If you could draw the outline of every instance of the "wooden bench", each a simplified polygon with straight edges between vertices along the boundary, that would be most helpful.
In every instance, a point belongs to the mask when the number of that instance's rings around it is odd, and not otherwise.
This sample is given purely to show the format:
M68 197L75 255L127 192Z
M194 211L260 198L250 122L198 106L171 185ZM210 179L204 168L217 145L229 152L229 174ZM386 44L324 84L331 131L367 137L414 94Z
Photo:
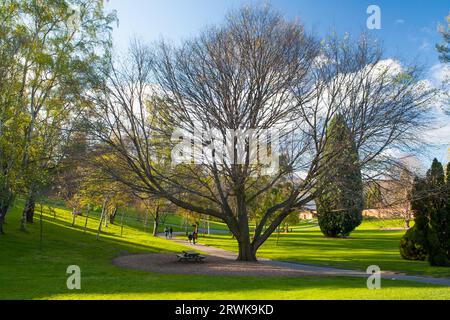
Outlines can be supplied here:
M177 254L178 260L178 261L197 262L202 262L206 257L196 252L190 251L184 251L180 254Z

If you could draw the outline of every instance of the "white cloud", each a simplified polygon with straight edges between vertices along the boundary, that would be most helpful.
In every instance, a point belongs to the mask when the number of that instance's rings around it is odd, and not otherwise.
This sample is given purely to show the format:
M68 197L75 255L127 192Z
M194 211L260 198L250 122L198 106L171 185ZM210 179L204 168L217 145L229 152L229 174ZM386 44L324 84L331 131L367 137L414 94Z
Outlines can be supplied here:
M404 24L405 22L405 20L403 19L397 19L395 22L395 24L398 24L396 25L400 24Z
M428 40L424 39L423 38L420 47L419 45L419 50L428 50L431 46Z
M441 86L442 85L444 81L448 81L450 78L450 65L448 64L438 63L431 67L429 74L429 80L437 87Z
M450 66L447 64L443 64L439 63L431 67L428 76L429 83L435 88L440 89L440 94L437 95L433 106L433 112L434 122L431 129L426 133L424 138L431 144L441 149L441 153L447 149L450 144L450 110L449 97L450 93L449 89L450 73Z

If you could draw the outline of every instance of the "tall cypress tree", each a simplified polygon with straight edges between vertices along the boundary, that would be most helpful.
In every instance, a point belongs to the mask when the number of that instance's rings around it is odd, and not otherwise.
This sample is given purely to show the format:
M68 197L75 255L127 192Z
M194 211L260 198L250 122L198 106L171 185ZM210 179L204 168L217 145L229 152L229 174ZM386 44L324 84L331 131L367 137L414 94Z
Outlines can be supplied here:
M437 265L442 266L450 264L449 254L450 246L450 225L449 202L450 191L448 178L449 170L447 166L447 183L446 181L442 164L434 158L431 168L428 171L425 179L416 179L412 193L411 206L415 216L415 226L407 232L401 241L400 251L403 257L407 259L420 259L426 254L431 265Z
M321 172L319 176L318 186L320 190L319 195L316 199L319 226L324 235L332 237L347 236L362 222L362 212L364 204L362 178L357 148L351 133L342 115L337 115L331 121L327 131L327 140L324 151L324 155L320 164L320 168Z
M446 205L447 199L444 169L441 163L436 159L434 159L431 168L427 173L427 178L426 176L429 199L428 203L429 221L429 230L427 235L429 255L429 261L431 265L447 265L447 249L448 237L447 232Z

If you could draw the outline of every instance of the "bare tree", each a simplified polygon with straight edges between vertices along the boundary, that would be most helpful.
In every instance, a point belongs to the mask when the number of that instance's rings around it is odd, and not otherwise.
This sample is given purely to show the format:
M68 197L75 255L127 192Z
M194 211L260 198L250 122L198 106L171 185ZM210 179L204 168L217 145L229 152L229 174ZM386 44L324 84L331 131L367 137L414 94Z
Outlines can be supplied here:
M405 147L423 126L425 106L432 93L419 85L417 68L394 72L391 65L384 63L381 50L363 36L357 41L333 37L321 44L306 33L300 24L286 20L268 7L251 7L231 12L223 25L205 30L202 34L175 47L163 42L155 50L138 43L132 45L129 56L112 62L105 72L105 82L93 92L96 108L92 115L92 134L105 160L98 164L111 179L119 181L138 193L146 193L164 198L186 210L218 218L225 222L240 245L238 260L255 261L258 249L291 213L309 203L321 190L315 185L321 170L327 170L322 151L329 137L326 130L331 119L338 113L344 115L357 145L361 167L369 177L382 170L387 149ZM249 207L279 184L288 182L289 188L283 198L264 211L251 238L249 225ZM175 150L181 141L193 147L191 152L179 152L189 161L171 166L167 150ZM280 153L278 171L267 170L270 165L276 164L276 157L270 162L260 160ZM251 137L266 141L255 150L251 146ZM209 134L191 137L196 129ZM266 129L276 129L277 134L266 134ZM107 161L113 154L117 161ZM170 139L174 132L177 139ZM227 148L220 147L225 141Z

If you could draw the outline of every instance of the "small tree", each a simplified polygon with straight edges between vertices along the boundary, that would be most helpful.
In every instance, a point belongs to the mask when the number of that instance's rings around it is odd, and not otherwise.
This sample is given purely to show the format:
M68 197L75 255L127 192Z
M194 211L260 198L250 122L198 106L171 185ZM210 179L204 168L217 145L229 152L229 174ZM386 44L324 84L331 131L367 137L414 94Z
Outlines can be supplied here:
M292 212L283 222L283 226L285 233L288 233L290 229L289 229L290 227L299 223L299 216L298 212Z
M409 229L400 241L400 253L403 258L409 260L425 260L427 255L427 242L426 242L429 220L426 212L427 204L427 200L425 196L426 190L426 183L424 179L416 177L413 186L410 196L411 208L413 210L415 219L415 226Z
M415 226L405 235L401 241L400 251L403 257L407 259L415 259L419 257L423 260L424 254L417 255L418 250L426 254L431 265L438 265L440 266L449 265L449 255L450 243L448 229L449 231L448 197L449 199L448 176L446 184L443 166L434 158L431 168L424 179L416 178L413 189L411 193L411 207L414 212L415 218Z
M324 191L316 199L319 225L324 235L332 237L347 236L362 222L362 212L364 204L362 179L361 172L358 162L358 153L349 129L342 115L337 115L331 122L328 129L330 138L326 143L324 157L321 164L321 173L319 176L319 187ZM336 151L341 149L341 153Z

